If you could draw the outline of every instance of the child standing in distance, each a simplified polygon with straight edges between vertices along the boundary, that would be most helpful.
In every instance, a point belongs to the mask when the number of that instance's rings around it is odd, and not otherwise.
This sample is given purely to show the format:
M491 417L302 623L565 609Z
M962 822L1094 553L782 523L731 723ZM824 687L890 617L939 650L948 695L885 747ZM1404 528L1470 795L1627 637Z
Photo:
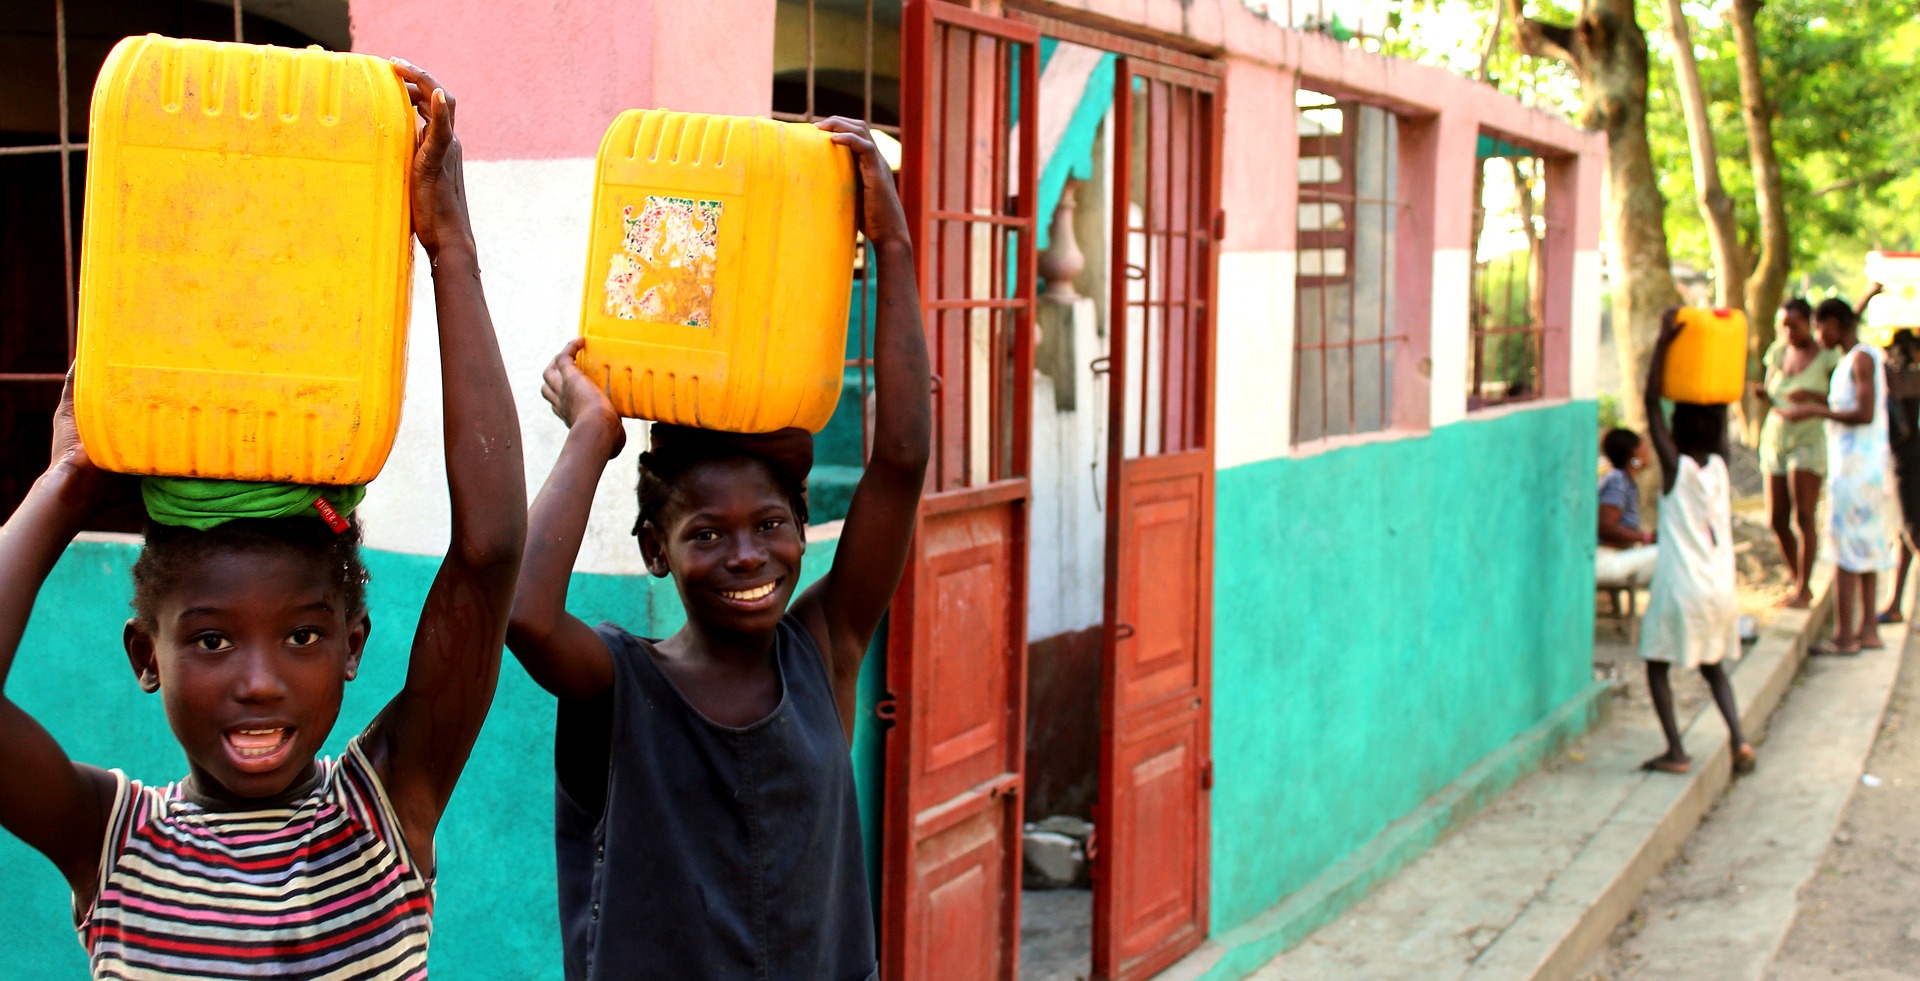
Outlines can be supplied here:
M358 488L296 488L234 483L235 496L189 499L171 482L148 480L149 535L134 570L136 615L124 627L126 653L142 688L162 694L169 722L189 761L189 776L167 787L146 787L118 772L71 761L52 737L8 698L0 698L0 825L48 857L70 882L77 927L96 978L425 978L430 929L436 828L492 699L524 534L524 486L515 412L481 288L466 208L452 98L423 70L395 62L425 126L411 169L414 232L432 260L443 376L447 473L452 500L452 544L421 610L404 688L336 760L315 758L333 726L369 633L357 525L336 515L337 534L313 504L316 491L345 511L358 499ZM70 378L55 421L51 465L0 533L0 681L10 669L40 586L74 534L96 511L132 491L132 479L100 471L89 459L74 426Z
M1726 406L1674 403L1671 426L1662 415L1661 392L1668 351L1681 329L1671 308L1664 315L1644 391L1650 438L1662 468L1663 489L1658 518L1658 556L1640 640L1640 653L1647 663L1650 694L1668 745L1665 752L1644 762L1643 769L1683 774L1691 768L1676 721L1670 674L1672 667L1699 667L1727 724L1735 772L1750 772L1757 754L1744 739L1725 663L1737 659L1740 651L1729 477L1726 462Z
M599 476L623 445L621 422L603 391L574 365L581 341L571 341L545 370L543 394L569 428L565 446L535 504L508 644L534 679L560 699L556 740L556 844L566 977L571 981L638 978L863 980L877 976L876 948L848 747L859 664L901 577L924 483L931 433L930 375L907 227L890 173L863 123L834 117L817 124L855 154L861 181L861 227L878 256L879 296L875 428L871 456L852 499L833 565L823 578L796 597L807 519L801 484L811 463L811 435L799 430L747 437L656 424L640 464L638 544L651 574L673 577L687 616L686 627L665 640L639 639L611 623L592 628L565 611L568 583Z

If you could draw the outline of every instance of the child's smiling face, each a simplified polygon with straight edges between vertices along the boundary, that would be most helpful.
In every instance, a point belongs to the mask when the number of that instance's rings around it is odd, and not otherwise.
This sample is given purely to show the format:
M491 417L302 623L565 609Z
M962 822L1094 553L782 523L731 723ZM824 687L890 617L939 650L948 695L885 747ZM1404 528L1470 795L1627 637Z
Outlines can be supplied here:
M667 528L658 530L649 522L641 538L642 553L654 575L673 575L689 618L710 626L743 633L773 630L792 599L806 542L790 502L766 465L749 459L724 459L701 464L679 478L672 505L663 515Z
M267 798L283 792L306 775L337 718L346 682L354 678L370 623L363 612L349 611L326 565L298 551L224 549L187 568L157 602L151 627L129 620L124 636L135 673L149 689L157 681L170 724L203 788L237 798Z

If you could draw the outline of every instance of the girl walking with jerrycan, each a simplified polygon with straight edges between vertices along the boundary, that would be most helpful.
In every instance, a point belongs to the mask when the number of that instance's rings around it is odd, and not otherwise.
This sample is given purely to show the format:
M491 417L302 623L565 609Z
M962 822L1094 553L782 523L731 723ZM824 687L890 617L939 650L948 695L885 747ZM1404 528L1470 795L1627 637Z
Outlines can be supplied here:
M395 63L425 127L411 165L413 231L432 260L441 353L453 543L428 593L415 632L405 685L337 760L317 757L337 719L345 685L355 677L369 632L357 524L349 515L360 488L318 488L332 509L324 519L310 487L148 479L141 489L149 514L145 544L133 571L135 615L124 628L125 650L141 688L159 694L189 764L186 779L164 787L145 786L119 772L76 762L10 699L0 697L0 825L51 859L71 885L75 922L97 979L305 978L412 979L426 977L437 826L491 703L524 535L524 486L515 412L481 288L466 205L452 99L425 71ZM133 480L95 467L77 436L70 379L55 420L51 465L0 533L0 681L11 667L40 586L70 540L95 512L133 492Z
M1663 416L1661 395L1670 347L1682 331L1673 308L1665 312L1645 385L1645 407L1651 440L1662 469L1663 487L1658 516L1658 554L1640 641L1640 654L1647 663L1650 694L1668 745L1667 751L1644 762L1643 769L1683 774L1691 768L1677 724L1670 675L1672 667L1699 668L1729 729L1735 772L1751 771L1756 751L1744 738L1726 665L1740 656L1740 645L1728 469L1726 463L1727 416L1725 406L1674 402L1671 423Z
M624 441L620 421L603 390L574 365L582 341L571 342L545 370L543 394L569 428L565 447L531 511L529 548L507 643L535 680L560 700L556 738L556 842L566 975L569 980L642 978L860 981L876 976L877 962L849 753L858 667L902 574L931 448L930 375L906 223L887 167L863 124L835 117L817 124L857 157L863 230L877 253L879 284L876 426L871 457L852 499L833 566L819 582L795 596L805 546L803 481L812 461L811 435L799 429L751 437L655 423L649 451L640 456L638 545L652 575L674 577L687 625L665 640L640 639L612 623L591 627L565 611L568 577L584 535L595 484Z

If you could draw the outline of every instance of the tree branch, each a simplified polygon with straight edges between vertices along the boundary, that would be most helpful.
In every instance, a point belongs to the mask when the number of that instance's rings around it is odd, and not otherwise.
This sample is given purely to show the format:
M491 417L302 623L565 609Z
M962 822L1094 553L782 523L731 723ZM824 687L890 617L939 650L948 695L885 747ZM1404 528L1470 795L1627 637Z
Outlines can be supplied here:
M1524 0L1507 0L1506 8L1513 22L1515 45L1520 52L1529 56L1552 58L1579 69L1580 64L1574 52L1576 37L1573 27L1550 23L1526 16L1524 12Z

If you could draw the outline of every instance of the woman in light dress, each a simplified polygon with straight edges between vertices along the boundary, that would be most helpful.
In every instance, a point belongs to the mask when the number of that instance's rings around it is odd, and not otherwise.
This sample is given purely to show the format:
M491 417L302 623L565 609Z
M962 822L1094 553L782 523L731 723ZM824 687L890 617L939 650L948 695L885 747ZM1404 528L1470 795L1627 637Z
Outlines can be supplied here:
M1895 567L1894 528L1887 486L1890 467L1884 360L1880 349L1858 341L1856 310L1841 300L1829 297L1815 309L1815 320L1822 343L1845 353L1833 376L1826 405L1792 405L1781 411L1790 420L1818 418L1826 421L1830 507L1830 530L1836 565L1835 635L1809 649L1813 654L1848 655L1884 647L1877 628L1877 574Z

